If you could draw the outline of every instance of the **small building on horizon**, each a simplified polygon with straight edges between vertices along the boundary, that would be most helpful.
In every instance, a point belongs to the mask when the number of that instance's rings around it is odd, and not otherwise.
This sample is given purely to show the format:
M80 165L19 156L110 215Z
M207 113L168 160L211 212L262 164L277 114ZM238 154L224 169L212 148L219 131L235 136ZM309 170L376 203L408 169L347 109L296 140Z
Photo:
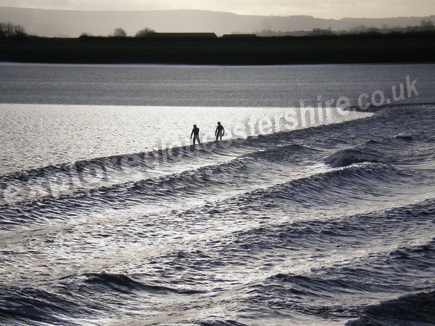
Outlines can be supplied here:
M223 38L228 39L248 39L255 38L258 36L255 34L244 34L237 33L233 34L225 34L221 37Z
M217 39L217 35L214 33L209 32L203 33L187 33L177 32L171 33L156 33L158 32L150 34L147 36L151 38L168 39Z

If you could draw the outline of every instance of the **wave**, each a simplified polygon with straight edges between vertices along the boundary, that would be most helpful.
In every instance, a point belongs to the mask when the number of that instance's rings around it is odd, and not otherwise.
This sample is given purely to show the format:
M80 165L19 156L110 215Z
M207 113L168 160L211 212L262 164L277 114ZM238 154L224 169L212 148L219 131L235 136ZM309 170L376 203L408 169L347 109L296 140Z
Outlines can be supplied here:
M347 326L367 326L371 325L386 326L407 326L411 325L416 326L428 326L434 324L435 316L435 291L430 292L422 292L401 297L401 298L380 303L380 304L370 306L364 309L360 317L356 320L346 323Z
M186 146L148 152L112 156L74 162L72 163L55 165L12 173L0 176L0 205L32 200L39 200L45 197L57 197L74 193L87 192L103 187L109 187L115 185L157 178L163 175L170 175L185 170L193 169L203 166L218 165L223 162L237 158L243 159L249 157L267 159L273 161L282 161L284 157L305 148L301 145L293 144L280 145L280 142L270 144L257 137L252 137L243 143L236 141L217 143L204 144L200 146ZM285 134L280 136L285 138Z
M56 284L50 287L50 290L21 287L0 286L0 323L5 324L21 323L27 325L39 325L43 323L51 325L63 324L74 325L81 325L73 320L95 318L99 316L107 317L117 312L118 306L117 301L112 299L116 296L123 296L122 300L135 300L136 296L145 293L149 295L193 295L205 293L204 291L192 289L174 288L163 286L145 284L135 280L124 274L93 273L64 277ZM105 295L107 300L102 299Z
M68 294L55 294L44 290L12 287L8 288L2 287L0 294L0 321L9 324L14 324L18 322L27 325L41 325L41 323L52 325L59 324L66 324L77 325L71 319L71 315L81 313L86 313L91 314L104 307L101 305L81 305ZM71 307L75 307L72 312Z
M260 189L256 174L268 167L270 159L270 153L264 152L264 160L258 161L259 153L255 153L257 160L250 156L233 160L227 163L202 167L198 169L152 179L97 189L90 192L80 192L73 195L66 195L59 198L47 198L34 202L26 202L21 205L10 205L0 207L1 217L0 223L5 227L32 222L42 222L52 219L67 219L76 216L80 213L90 212L96 207L125 208L129 206L146 203L157 207L161 204L166 205L171 201L178 202L186 197L192 199L207 196L213 197L217 191L225 191L225 189L241 189L235 198L224 199L224 202L235 201L240 205L249 205L258 201L274 201L291 200L286 204L297 203L313 206L327 203L331 204L332 197L337 202L344 200L361 199L361 191L367 196L379 194L373 184L386 183L399 183L401 179L405 182L412 176L394 168L377 163L348 167L336 170L319 173L306 177L291 179L290 181ZM271 179L276 178L274 169L264 173L262 180L269 174ZM286 155L280 154L285 159Z
M248 325L232 320L224 320L226 321L219 320L215 320L213 321L203 321L199 322L199 325L202 326L246 326Z
M139 282L132 279L128 276L123 274L114 274L102 272L103 273L94 273L84 274L84 282L88 284L95 285L100 285L111 290L124 293L131 293L134 291L145 291L154 294L170 294L172 293L185 295L207 293L205 291L190 289L180 289L172 288L164 286L156 285L150 285Z
M347 202L354 200L360 200L367 196L367 197L379 195L384 191L379 185L384 184L398 184L410 181L413 175L399 169L380 163L365 163L358 165L354 165L342 168L324 172L288 182L270 188L266 190L261 190L254 192L245 198L249 201L256 201L262 199L289 200L293 203L303 203L311 206L323 204L331 204L344 200Z
M417 164L430 158L435 156L435 148L433 147L434 139L424 132L420 133L400 133L369 140L356 146L339 150L324 159L324 162L334 168L338 167L342 167L365 162L393 164L399 164L403 165L408 163Z
M346 149L335 153L331 155L325 159L325 163L329 165L334 168L348 166L354 164L368 162L375 163L382 162L380 157L373 154L363 152L356 149Z
M192 147L182 147L169 150L161 150L143 153L127 154L100 158L50 166L7 174L0 177L0 189L4 192L8 186L23 184L39 184L41 194L54 195L51 188L62 186L64 191L82 186L84 189L88 184L91 188L96 186L95 181L99 181L101 185L110 180L114 180L134 171L139 172L144 172L178 160L182 157L187 158L194 156L207 155L206 151L200 151L196 148Z
M426 225L426 230L432 224L432 220L435 215L434 209L435 197L421 202L379 211L375 210L369 213L363 213L349 216L334 214L328 218L324 216L307 218L286 220L280 224L275 224L253 228L238 234L239 242L245 248L255 247L260 248L273 248L280 245L289 245L301 249L305 247L316 248L335 246L335 243L325 243L325 237L329 238L338 237L344 241L349 237L357 239L375 239L381 230L389 239L394 240L399 234L403 238L405 234L403 230L412 230L412 226L418 225ZM435 254L435 243L431 236L427 243L398 248L387 253L393 260L397 256L406 256ZM305 242L298 242L302 238ZM423 241L428 239L419 239ZM356 243L360 245L365 243Z
M211 196L220 188L242 188L248 186L257 187L258 181L255 175L265 167L270 167L270 162L286 164L302 160L300 155L312 151L300 145L288 145L275 148L249 153L221 163L217 162L207 165L189 169L183 172L176 173L175 170L167 175L152 177L145 176L138 181L133 181L118 183L108 186L100 186L86 191L79 188L72 194L67 193L55 198L48 196L32 200L24 197L22 202L15 202L11 205L0 206L1 218L1 224L6 225L19 224L41 220L68 218L70 209L75 212L81 209L85 211L97 206L120 207L125 208L130 205L135 205L139 202L146 202L151 205L160 203L164 198L166 202L172 198L177 200L184 196L195 196L202 197L207 194ZM274 171L269 169L269 174L273 177Z
M373 186L377 184L397 184L410 181L414 175L381 163L368 163L312 174L306 177L288 177L290 181L281 180L276 185L272 180L272 185L260 184L256 174L262 173L262 181L276 179L277 171L269 168L271 163L279 161L281 170L287 162L293 164L312 151L300 146L291 145L284 147L245 155L225 163L206 166L180 173L94 189L89 192L78 192L73 195L67 195L57 198L45 198L36 202L25 202L19 205L0 206L1 218L0 222L4 227L33 222L75 217L80 212L90 212L96 207L124 208L145 203L156 206L165 205L172 201L176 203L186 197L192 199L206 196L213 197L217 191L226 193L227 189L238 190L237 196L224 199L225 204L229 201L236 201L238 205L250 205L257 202L291 200L286 205L297 203L311 206L336 202L362 199L361 192L366 196L374 196L383 190Z
M435 284L430 281L432 268L435 260L435 242L433 238L429 243L412 247L396 249L391 252L385 251L372 252L369 256L363 256L358 259L351 260L352 263L338 261L330 265L310 269L306 274L280 273L274 275L265 280L263 284L255 286L255 289L260 289L268 295L279 297L287 292L300 296L326 297L338 294L344 297L351 293L359 293L361 300L370 293L401 293L418 290L422 290L434 288ZM349 230L348 235L341 234L329 235L334 240L342 239L353 236L357 239L358 235ZM302 235L302 237L312 236L317 238L310 241L313 249L321 246L320 239L314 234Z

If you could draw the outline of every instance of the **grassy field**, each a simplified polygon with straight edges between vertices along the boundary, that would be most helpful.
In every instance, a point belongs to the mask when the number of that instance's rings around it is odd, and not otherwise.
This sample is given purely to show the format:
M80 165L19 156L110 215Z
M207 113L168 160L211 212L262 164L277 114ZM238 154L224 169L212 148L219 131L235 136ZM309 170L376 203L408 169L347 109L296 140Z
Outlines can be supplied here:
M0 61L59 63L149 63L247 65L339 63L374 63L435 62L435 33L415 33L410 34L328 36L312 37L266 37L231 39L220 38L214 39L185 39L121 38L100 37L64 38L41 38L31 37L23 39L0 39Z

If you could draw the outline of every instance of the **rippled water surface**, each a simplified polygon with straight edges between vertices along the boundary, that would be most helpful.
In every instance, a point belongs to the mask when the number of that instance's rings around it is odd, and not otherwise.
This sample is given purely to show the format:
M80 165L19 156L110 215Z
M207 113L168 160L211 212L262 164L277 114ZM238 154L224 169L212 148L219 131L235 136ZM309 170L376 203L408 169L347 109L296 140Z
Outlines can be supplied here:
M392 65L246 67L132 66L89 66L0 64L0 103L2 151L0 155L0 324L5 325L210 325L433 325L435 306L435 106L433 65ZM190 132L194 123L200 127L202 144L191 147ZM220 144L213 141L217 120L224 124L227 133ZM349 111L333 105L338 99L348 99ZM359 104L375 103L364 111Z

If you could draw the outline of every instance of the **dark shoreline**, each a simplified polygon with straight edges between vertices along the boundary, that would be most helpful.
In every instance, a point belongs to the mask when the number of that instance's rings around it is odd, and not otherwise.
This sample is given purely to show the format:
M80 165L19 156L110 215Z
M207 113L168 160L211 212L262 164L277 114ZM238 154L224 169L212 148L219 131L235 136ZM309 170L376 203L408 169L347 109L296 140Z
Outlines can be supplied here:
M52 63L123 63L217 65L272 65L295 64L398 63L435 63L435 33L407 33L405 34L373 34L330 36L286 37L222 38L209 39L205 38L179 38L169 39L97 37L65 38L49 38L29 37L21 39L0 39L0 61L9 62Z

